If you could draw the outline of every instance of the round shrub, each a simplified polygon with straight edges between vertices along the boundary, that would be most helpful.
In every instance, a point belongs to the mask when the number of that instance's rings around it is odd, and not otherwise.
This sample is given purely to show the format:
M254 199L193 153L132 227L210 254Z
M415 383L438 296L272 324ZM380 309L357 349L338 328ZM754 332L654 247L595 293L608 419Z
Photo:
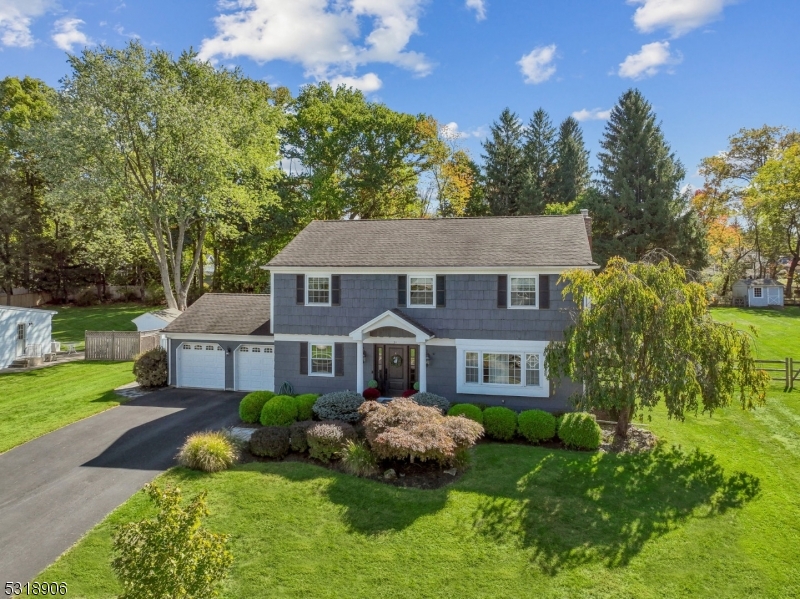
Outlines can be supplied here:
M367 387L370 388L376 388L378 387L378 383L377 380L373 379L372 378L369 382L368 380Z
M270 391L257 391L248 394L243 397L240 403L239 410L240 419L244 422L249 423L254 423L259 420L264 404L276 395Z
M427 407L434 407L439 409L444 414L446 414L450 407L450 402L444 397L428 392L419 392L413 395L412 400L419 405Z
M574 412L565 414L559 419L558 436L567 446L583 449L593 450L598 448L602 440L602 431L593 415L585 412Z
M402 398L409 398L417 393L417 390L413 389L409 389L404 391L401 395Z
M250 441L250 451L255 455L263 457L277 458L281 458L288 454L290 447L290 435L289 428L284 426L267 426L257 429L252 435Z
M528 410L521 412L518 416L518 427L519 433L529 441L535 443L554 438L556 434L556 419L551 413L541 410Z
M295 397L295 401L298 412L297 420L303 421L304 420L311 420L313 417L313 406L319 396L316 394L303 394Z
M307 433L308 429L317 423L311 420L306 420L293 423L289 426L290 449L293 451L301 453L308 451Z
M461 403L463 404L456 404L451 407L447 413L450 416L457 416L462 415L478 423L483 424L483 413L480 408L472 404Z
M349 440L354 440L356 436L354 428L350 424L343 422L319 422L308 428L306 436L309 448L309 453L310 457L318 459L327 463L332 458L340 454Z
M380 391L376 388L371 388L371 387L366 389L362 392L362 396L367 400L377 400L381 395Z
M167 351L159 347L141 353L135 359L133 367L133 373L140 386L150 388L167 386L168 380Z
M513 438L517 428L517 415L514 411L504 407L490 407L483 412L484 426L487 435L497 440L509 441Z
M265 426L288 426L297 420L298 414L297 406L294 398L286 395L279 395L272 398L264 404L260 417L260 423Z
M178 456L178 463L184 467L205 472L219 472L232 466L238 460L238 451L227 435L222 432L198 432L189 436L180 450Z
M352 423L358 422L361 418L358 409L365 400L360 394L348 391L344 391L325 394L318 398L313 407L314 414L321 420L335 420Z

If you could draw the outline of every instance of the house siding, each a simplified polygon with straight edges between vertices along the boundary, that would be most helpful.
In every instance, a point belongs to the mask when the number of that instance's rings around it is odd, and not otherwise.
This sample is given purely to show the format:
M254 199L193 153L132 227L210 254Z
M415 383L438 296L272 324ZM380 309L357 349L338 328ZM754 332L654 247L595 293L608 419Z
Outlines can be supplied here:
M274 373L276 390L285 382L289 382L292 386L295 394L312 393L323 394L332 392L348 390L355 391L357 387L356 382L356 359L357 347L355 343L344 343L344 376L313 376L300 374L300 342L288 341L275 341L275 368Z
M5 308L0 306L0 368L4 368L11 364L17 357L17 324L26 324L26 346L39 345L48 351L52 336L52 313L34 309ZM33 326L28 325L33 322Z

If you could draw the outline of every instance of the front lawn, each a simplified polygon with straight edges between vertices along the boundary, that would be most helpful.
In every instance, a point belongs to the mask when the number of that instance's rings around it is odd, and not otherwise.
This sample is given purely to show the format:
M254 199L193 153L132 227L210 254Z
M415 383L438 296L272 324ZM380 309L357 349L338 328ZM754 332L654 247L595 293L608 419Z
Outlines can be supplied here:
M132 319L154 308L132 303L117 303L105 305L85 307L69 306L57 306L52 309L59 312L54 317L52 323L52 335L54 340L64 343L76 343L76 349L80 351L85 347L85 330L98 331L135 331L137 327L133 324Z
M78 361L25 372L0 375L0 453L68 424L118 405L123 399L113 393L113 389L134 380L131 362L82 362Z

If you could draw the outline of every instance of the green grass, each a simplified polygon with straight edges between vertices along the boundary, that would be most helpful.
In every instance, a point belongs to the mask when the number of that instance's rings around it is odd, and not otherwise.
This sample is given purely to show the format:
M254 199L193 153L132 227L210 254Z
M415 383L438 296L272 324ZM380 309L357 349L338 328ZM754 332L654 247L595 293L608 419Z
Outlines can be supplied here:
M84 349L86 330L99 331L135 331L137 327L133 324L132 319L148 311L148 308L139 304L127 304L121 303L87 307L67 306L58 306L54 308L59 313L53 317L52 326L52 335L54 340L64 343L72 342L76 343L76 349L80 351Z
M297 462L251 464L209 476L175 468L160 481L179 485L187 495L208 488L209 529L230 534L235 567L223 588L223 597L566 597L800 597L800 392L785 393L773 386L767 407L748 413L734 406L708 416L689 416L684 423L667 420L663 410L656 410L651 427L666 443L655 453L638 456L584 453L514 445L486 444L476 448L473 468L449 488L432 491L396 488ZM142 518L152 513L144 494L136 494L40 576L40 580L67 580L71 597L112 598L119 590L109 565L112 529L119 523ZM800 342L795 337L800 315L789 311L757 314L741 312L763 329L762 357L800 356ZM737 312L717 311L716 317L736 316Z
M0 375L0 453L68 424L118 405L123 398L113 394L113 389L134 380L131 362L85 362L79 361L26 372Z

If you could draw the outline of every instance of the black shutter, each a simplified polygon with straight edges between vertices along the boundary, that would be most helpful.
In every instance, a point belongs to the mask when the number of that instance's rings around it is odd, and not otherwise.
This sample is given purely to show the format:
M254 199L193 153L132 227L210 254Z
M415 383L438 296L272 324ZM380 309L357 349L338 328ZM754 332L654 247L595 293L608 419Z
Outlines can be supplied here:
M446 276L442 275L436 275L436 307L446 307Z
M335 343L334 346L335 368L335 376L344 376L344 343Z
M300 342L300 368L299 370L301 375L308 375L308 349L309 345L308 342Z
M499 275L498 278L497 301L497 308L507 308L507 275Z
M296 276L296 304L305 304L305 276L301 274Z
M406 300L407 290L406 292L407 284L407 275L398 275L398 307L406 307Z
M550 309L550 279L549 275L539 275L539 309Z
M331 280L331 302L332 306L340 306L341 286L340 275L332 275Z

